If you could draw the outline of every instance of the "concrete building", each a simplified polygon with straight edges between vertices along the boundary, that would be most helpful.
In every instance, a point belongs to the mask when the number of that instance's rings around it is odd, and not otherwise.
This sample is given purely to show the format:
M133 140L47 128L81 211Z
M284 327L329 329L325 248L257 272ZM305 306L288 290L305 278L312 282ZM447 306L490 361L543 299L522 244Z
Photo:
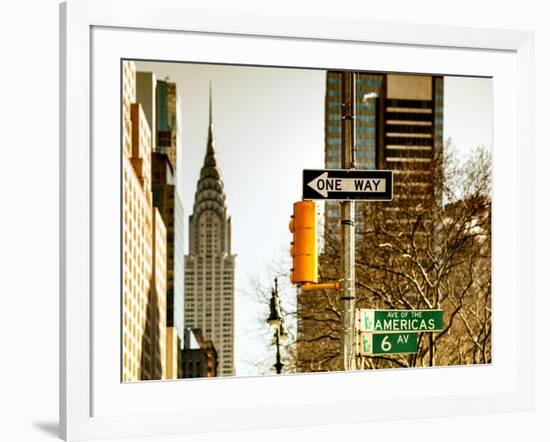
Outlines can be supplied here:
M156 123L157 119L156 114L157 111L156 106L156 86L157 80L155 74L151 72L147 72L137 71L135 83L136 85L136 101L140 103L146 118L153 138L152 139L151 144L152 150L155 150L156 136Z
M151 132L142 107L136 100L135 64L126 60L123 64L123 115L122 178L123 182L122 219L123 272L122 291L122 380L126 382L139 380L143 378L161 378L163 369L163 362L146 355L152 348L161 353L164 345L161 328L148 327L153 321L157 322L162 321L162 315L153 318L159 306L165 302L165 293L161 281L156 281L163 278L165 265L162 261L165 233L161 218L153 211L151 185L151 156L152 144ZM150 304L151 297L156 297L156 303Z
M149 291L142 345L141 380L153 380L166 379L171 372L166 360L167 333L166 322L166 269L167 271L166 229L158 209L153 206L152 223L153 238L152 249L152 276Z
M192 215L189 218L189 254L185 256L185 327L201 329L206 340L211 340L217 352L218 362L218 375L225 376L234 375L234 294L235 256L231 251L231 219L228 214L223 184L215 156L212 117L212 105L210 96L210 114L206 152L197 187Z
M186 328L184 332L184 344L181 353L181 371L179 377L182 378L213 377L217 377L217 353L211 340L204 340L201 329L194 329Z
M124 61L122 64L122 109L123 129L123 152L127 159L132 156L132 128L131 121L132 117L131 110L131 105L136 102L136 70L135 63L131 61Z
M177 378L178 352L183 340L183 305L184 229L183 206L179 197L176 184L177 163L176 126L176 110L177 106L176 85L167 81L158 80L153 72L137 72L136 89L137 98L143 108L146 121L153 126L152 138L154 142L151 157L151 166L152 171L151 186L153 197L153 206L158 209L166 228L166 313L166 375L168 379Z
M142 345L145 327L146 313L151 276L152 244L152 234L151 227L152 223L151 194L144 189L129 159L124 154L123 159L123 283L122 291L123 314L123 359L122 378L124 382L141 380Z
M184 224L182 204L177 191L175 172L166 153L154 152L152 156L153 184L153 204L159 211L167 230L166 308L167 346L167 367L169 367L167 375L169 379L177 378L177 354L183 340L183 278L184 256L183 246ZM169 368L175 366L175 371Z
M176 149L177 133L176 115L177 103L176 84L165 80L156 80L156 151L161 152L167 155L171 165L175 170L177 167L177 147Z

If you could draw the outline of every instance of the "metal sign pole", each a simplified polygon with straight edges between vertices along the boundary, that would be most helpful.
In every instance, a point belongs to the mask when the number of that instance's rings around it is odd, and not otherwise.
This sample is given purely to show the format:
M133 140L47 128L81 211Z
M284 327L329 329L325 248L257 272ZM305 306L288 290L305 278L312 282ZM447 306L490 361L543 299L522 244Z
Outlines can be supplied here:
M355 370L354 334L355 292L355 201L342 201L341 206L341 243L342 248L341 259L343 279L341 297L341 369L345 371ZM341 77L342 93L341 97L342 113L341 152L341 168L346 169L355 168L355 88L356 80L354 72L342 72Z

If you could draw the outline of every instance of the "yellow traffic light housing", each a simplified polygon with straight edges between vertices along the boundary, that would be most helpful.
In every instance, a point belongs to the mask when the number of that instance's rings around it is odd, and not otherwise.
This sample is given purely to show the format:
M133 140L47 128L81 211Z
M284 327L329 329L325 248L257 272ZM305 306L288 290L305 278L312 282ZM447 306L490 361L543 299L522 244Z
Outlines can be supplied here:
M318 284L318 259L317 236L317 215L315 202L307 200L294 203L293 215L292 215L289 226L290 231L293 235L290 251L293 261L293 267L290 274L291 283L299 285L302 291L325 290L340 290L340 282Z
M293 260L293 267L291 271L291 282L294 284L313 283L317 283L318 279L318 265L317 261L318 257L317 242L317 221L316 204L312 201L300 201L295 203L292 217L289 226L291 233L293 233L293 239L290 252Z

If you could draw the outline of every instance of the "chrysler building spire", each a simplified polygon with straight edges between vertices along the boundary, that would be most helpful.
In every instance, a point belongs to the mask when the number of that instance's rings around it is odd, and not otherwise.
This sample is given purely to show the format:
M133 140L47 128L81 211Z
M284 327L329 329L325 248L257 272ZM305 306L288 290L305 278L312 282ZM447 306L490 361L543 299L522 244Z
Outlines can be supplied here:
M209 121L207 148L196 189L193 213L190 218L190 253L231 253L231 219L227 212L226 197L219 167L217 163L213 133L212 114L212 96L210 87L210 98ZM201 242L200 225L199 221L205 212L215 215L218 227L215 232L211 232L212 242L205 243Z
M209 120L208 135L207 150L213 152L214 150L213 126L212 111L212 84L210 80L209 87Z
M225 376L234 375L234 289L235 255L231 255L231 218L228 213L223 183L216 156L213 130L212 87L210 83L209 92L209 118L206 151L196 188L193 212L189 218L189 253L185 258L185 327L201 328L204 338L213 342L218 358L218 375Z

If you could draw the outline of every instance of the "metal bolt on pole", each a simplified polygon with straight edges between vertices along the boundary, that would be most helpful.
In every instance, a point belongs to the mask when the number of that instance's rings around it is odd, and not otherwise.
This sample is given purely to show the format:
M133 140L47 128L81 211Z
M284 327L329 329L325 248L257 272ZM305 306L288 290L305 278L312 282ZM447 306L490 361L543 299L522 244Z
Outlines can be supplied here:
M355 370L354 329L355 321L354 317L355 309L355 201L342 201L341 206L341 260L343 280L341 286L341 369L345 371ZM355 169L355 91L356 77L354 72L341 72L341 81L342 126L341 137L341 168L346 169Z

